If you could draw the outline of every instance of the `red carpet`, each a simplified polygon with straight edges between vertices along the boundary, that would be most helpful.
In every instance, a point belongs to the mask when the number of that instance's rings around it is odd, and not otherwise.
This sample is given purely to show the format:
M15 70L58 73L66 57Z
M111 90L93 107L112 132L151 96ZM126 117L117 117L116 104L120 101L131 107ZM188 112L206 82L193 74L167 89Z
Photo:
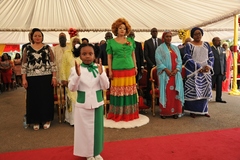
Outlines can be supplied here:
M183 134L166 136L147 138L138 139L121 141L110 142L106 142L103 150L102 157L106 160L173 160L240 160L240 128L236 128L232 129L220 130L214 131ZM22 151L17 152L1 153L0 156L0 160L85 160L85 158L80 158L72 155L73 149L72 145L67 147L63 147L51 148L36 150Z

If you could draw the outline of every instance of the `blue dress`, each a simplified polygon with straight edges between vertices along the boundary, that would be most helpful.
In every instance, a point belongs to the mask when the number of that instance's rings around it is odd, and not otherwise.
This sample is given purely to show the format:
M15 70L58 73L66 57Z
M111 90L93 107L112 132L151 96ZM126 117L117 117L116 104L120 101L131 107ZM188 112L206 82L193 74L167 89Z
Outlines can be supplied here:
M184 90L185 96L185 112L187 112L205 115L203 114L208 114L208 102L212 97L212 79L211 75L213 72L213 65L214 59L212 51L210 45L206 42L202 42L202 45L198 46L193 45L192 43L188 43L186 46L184 58L183 59L186 70L186 74L187 78L185 84L185 92ZM202 73L198 72L205 66L208 66L210 69L210 71L206 73Z

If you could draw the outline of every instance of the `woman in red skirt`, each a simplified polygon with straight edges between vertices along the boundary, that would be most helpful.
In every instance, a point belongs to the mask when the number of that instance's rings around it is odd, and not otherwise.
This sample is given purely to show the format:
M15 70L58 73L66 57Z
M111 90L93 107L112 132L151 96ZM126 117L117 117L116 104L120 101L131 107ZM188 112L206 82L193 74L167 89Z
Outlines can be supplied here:
M159 84L160 97L159 100L160 110L160 114L161 118L165 118L167 116L173 116L174 118L178 118L178 115L182 113L182 106L184 102L184 96L183 83L181 74L182 66L182 62L179 50L177 47L171 44L172 34L171 32L164 32L162 36L162 40L163 42L156 50L155 56L157 67L157 72L160 83Z

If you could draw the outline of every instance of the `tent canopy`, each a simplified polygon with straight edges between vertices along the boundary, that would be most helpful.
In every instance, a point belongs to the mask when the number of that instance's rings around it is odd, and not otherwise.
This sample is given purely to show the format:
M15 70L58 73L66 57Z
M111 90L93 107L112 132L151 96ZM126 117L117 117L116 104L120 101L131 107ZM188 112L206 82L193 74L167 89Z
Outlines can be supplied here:
M210 41L213 37L217 36L223 39L228 39L233 37L234 16L235 15L240 13L240 0L203 0L199 1L187 0L173 0L169 1L161 0L0 0L0 17L1 21L0 26L0 43L10 43L8 44L24 43L28 42L28 34L29 30L36 27L41 29L44 34L44 43L58 43L58 35L60 32L64 32L68 35L67 30L72 27L77 29L81 38L86 37L92 42L100 42L104 37L106 31L111 31L111 24L117 19L122 17L127 19L135 32L136 40L142 42L151 37L150 32L151 28L155 27L159 30L158 37L161 37L163 31L168 30L172 31L174 36L172 41L181 43L181 41L176 34L179 29L189 29L196 26L202 27L204 31L203 40Z

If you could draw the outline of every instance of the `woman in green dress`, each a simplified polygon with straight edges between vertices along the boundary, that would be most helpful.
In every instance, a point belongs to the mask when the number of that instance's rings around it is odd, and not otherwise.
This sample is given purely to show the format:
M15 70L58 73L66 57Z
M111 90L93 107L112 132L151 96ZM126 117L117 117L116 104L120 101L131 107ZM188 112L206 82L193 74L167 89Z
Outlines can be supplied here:
M131 27L128 22L128 21L123 18L119 18L119 19L115 21L112 25L112 31L116 38L108 40L108 44L106 50L108 54L109 79L111 79L110 96L110 106L107 118L116 121L116 122L121 121L130 121L139 118L139 112L137 98L136 80L135 77L137 73L136 61L134 52L135 48L135 44L134 39L125 37L131 32Z

